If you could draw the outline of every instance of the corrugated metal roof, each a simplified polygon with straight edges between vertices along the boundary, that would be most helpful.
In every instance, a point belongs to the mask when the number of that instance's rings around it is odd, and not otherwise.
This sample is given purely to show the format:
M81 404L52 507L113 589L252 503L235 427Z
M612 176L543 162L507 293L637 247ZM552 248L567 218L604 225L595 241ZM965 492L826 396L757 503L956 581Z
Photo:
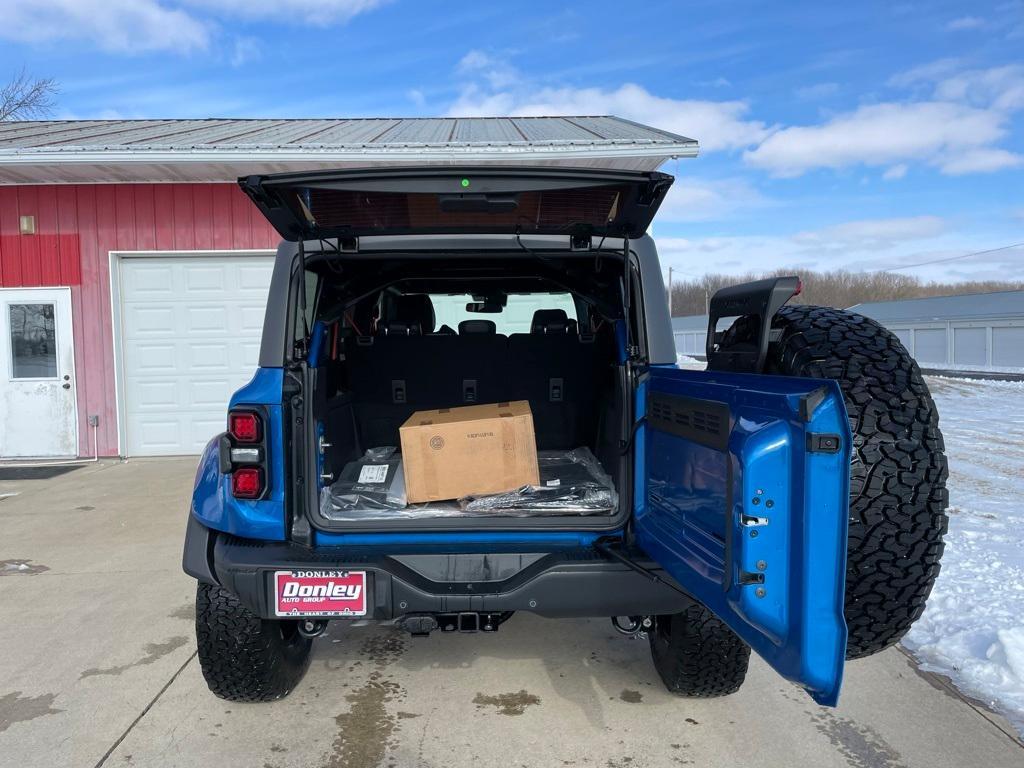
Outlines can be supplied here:
M304 119L97 120L12 122L0 125L0 151L51 150L171 149L186 150L207 146L222 149L379 146L399 145L458 146L481 144L510 146L579 143L589 146L605 144L653 144L673 148L695 148L695 140L610 116L586 117L368 118L320 120Z
M36 121L0 123L0 184L166 181L231 181L239 175L325 168L397 165L480 164L554 165L652 171L670 158L696 156L697 141L610 115L571 117L494 117L438 118L120 120Z
M1002 318L1024 318L1024 290L934 297L858 304L848 308L852 311L865 315L885 324L896 322L913 322Z

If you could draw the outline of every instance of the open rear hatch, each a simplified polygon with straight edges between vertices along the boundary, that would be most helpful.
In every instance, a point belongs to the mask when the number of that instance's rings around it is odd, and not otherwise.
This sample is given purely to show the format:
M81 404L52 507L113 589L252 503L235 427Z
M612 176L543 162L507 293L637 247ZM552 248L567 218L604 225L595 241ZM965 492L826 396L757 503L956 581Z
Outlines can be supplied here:
M625 172L579 169L491 167L449 168L418 167L304 172L250 176L239 179L239 184L284 239L293 241L383 235L428 234L475 234L572 235L584 237L640 238L648 228L674 178L658 172Z

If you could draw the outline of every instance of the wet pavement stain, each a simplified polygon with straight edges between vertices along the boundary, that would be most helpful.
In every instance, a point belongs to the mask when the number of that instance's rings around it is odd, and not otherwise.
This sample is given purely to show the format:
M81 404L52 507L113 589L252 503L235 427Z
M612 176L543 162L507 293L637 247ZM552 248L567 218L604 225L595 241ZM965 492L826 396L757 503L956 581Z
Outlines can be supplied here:
M189 602L171 612L168 616L169 618L173 618L191 621L195 620L195 603Z
M0 697L0 733L6 730L13 724L63 712L63 710L50 707L57 694L43 694L34 697L26 696L21 696L22 691L15 691Z
M643 696L639 691L624 689L620 694L619 698L624 702L633 704L642 702Z
M394 682L380 679L380 675L374 675L361 688L345 697L352 706L348 712L337 715L335 719L338 727L338 734L332 745L332 751L322 768L377 768L383 761L397 725L396 717L388 713L385 704L401 694L401 688Z
M95 510L95 506L85 505L75 507L75 511L91 511Z
M382 669L399 660L406 650L405 635L397 630L391 633L383 634L375 634L367 638L362 644L361 653L372 661L378 669Z
M79 679L95 676L108 675L119 675L131 668L153 664L158 660L187 644L188 638L181 636L174 636L162 643L150 643L144 646L145 655L133 662L127 664L104 668L91 668L82 672Z
M479 710L489 706L497 707L497 713L503 715L516 716L524 714L526 707L540 704L541 700L538 696L528 693L525 689L515 693L506 693L490 696L478 692L473 700Z
M32 560L20 559L9 559L7 560L0 560L0 576L15 575L36 575L50 570L50 568L41 564L32 564Z
M827 711L812 715L811 719L818 731L825 735L846 759L852 768L907 768L901 757L879 734L869 727L860 725L849 719L835 716Z

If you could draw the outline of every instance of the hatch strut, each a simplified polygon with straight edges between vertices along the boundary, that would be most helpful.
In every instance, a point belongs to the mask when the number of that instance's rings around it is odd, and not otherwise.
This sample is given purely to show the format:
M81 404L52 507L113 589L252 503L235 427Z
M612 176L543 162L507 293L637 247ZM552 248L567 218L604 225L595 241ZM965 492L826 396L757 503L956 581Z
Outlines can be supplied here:
M599 539L593 543L594 548L607 557L623 564L657 584L659 584L687 597L692 597L689 593L672 583L662 578L656 573L637 562L621 551L620 547L624 543L621 538L608 538Z
M297 303L303 326L303 337L301 341L295 344L301 351L301 356L305 358L310 332L307 315L306 280L306 266L304 240L299 238L298 245L299 275L299 279Z

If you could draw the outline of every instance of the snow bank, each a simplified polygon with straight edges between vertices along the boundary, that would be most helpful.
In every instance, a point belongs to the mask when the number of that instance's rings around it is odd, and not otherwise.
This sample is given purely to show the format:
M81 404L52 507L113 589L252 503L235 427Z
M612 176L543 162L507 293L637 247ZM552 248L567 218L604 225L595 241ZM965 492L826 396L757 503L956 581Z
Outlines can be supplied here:
M950 523L940 574L923 616L902 641L924 669L948 675L962 691L1002 712L1024 735L1024 382L985 381L927 377L937 405L949 460Z
M693 357L677 353L677 366L684 368L704 370L706 367L706 363Z

